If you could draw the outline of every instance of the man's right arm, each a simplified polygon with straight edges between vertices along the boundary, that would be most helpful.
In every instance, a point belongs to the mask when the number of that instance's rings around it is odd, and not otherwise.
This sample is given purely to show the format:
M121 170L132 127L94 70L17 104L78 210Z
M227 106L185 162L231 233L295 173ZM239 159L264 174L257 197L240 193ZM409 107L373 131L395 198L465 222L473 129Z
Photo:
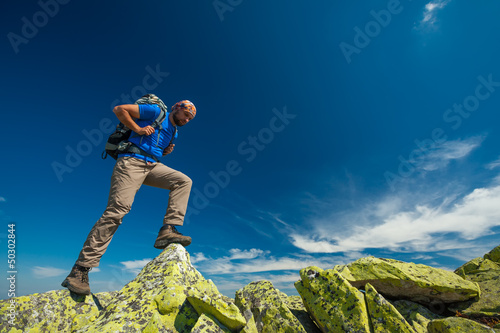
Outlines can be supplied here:
M113 111L117 117L125 126L129 128L136 133L140 135L150 135L155 132L154 128L150 125L141 128L134 120L140 118L139 105L135 104L127 104L123 105L119 105L114 108Z

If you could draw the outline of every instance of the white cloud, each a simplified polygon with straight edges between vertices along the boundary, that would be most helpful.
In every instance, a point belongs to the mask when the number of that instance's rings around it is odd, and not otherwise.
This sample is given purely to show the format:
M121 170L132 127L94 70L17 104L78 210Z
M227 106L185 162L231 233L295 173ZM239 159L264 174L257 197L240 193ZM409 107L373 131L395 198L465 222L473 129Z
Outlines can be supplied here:
M437 13L437 11L442 9L452 0L435 0L426 4L424 9L423 18L420 23L421 27L426 26L432 26L436 23L437 19L436 17Z
M144 266L152 260L151 258L146 258L146 259L130 261L119 262L124 266L123 270L127 271L136 275L140 273L140 272L144 267Z
M425 171L432 171L444 168L448 165L450 161L459 159L467 156L484 141L485 137L483 136L477 136L462 140L447 141L424 152L421 161L416 164Z
M388 249L405 252L418 252L439 251L455 249L462 249L475 246L473 240L490 234L493 227L500 226L500 211L497 206L500 201L500 185L495 185L490 187L475 189L453 205L446 204L436 205L416 205L412 209L396 211L386 210L387 215L375 217L372 213L373 209L365 209L358 213L360 220L365 220L368 213L374 220L364 224L356 224L344 231L330 232L323 226L318 227L311 233L295 232L290 235L293 244L299 248L312 253L330 253L352 251L361 251L369 248ZM444 197L443 202L451 201ZM450 234L454 235L451 239Z
M500 158L498 158L498 159L486 165L486 168L490 170L492 170L500 166Z
M231 260L242 259L253 259L268 253L264 251L259 249L242 250L238 249L232 249L229 251L232 255L228 258Z
M195 253L192 255L190 255L190 260L192 264L203 261L208 260L208 258L202 253Z
M35 278L44 278L61 276L62 275L67 274L70 272L67 270L48 266L46 267L40 266L36 266L32 268L32 273L34 274Z
M269 251L256 250L262 254L255 258L246 258L243 260L233 261L236 257L209 258L211 259L196 264L197 268L207 274L239 274L278 271L296 270L296 271L308 266L328 267L332 267L336 264L343 264L347 262L346 258L341 256L333 257L317 258L309 255L295 256L291 256L278 258L271 256Z

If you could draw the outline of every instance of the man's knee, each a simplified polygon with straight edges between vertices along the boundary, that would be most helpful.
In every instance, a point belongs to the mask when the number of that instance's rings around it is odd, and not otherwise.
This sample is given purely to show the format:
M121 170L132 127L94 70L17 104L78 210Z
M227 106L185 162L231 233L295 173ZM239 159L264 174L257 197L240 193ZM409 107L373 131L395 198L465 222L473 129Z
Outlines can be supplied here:
M182 182L182 184L186 187L187 187L191 188L192 186L192 182L191 178L185 175L184 176Z
M101 217L102 221L103 219L107 223L119 225L122 223L122 220L125 215L128 214L131 209L131 205L128 205L116 204L114 205L109 207L109 205Z

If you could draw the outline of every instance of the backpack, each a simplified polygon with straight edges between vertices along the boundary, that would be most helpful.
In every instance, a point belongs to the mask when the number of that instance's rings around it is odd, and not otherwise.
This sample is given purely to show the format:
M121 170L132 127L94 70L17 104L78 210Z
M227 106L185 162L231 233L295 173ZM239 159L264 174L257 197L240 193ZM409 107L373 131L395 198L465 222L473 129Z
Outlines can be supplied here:
M116 160L119 154L129 152L138 153L152 158L156 161L159 161L156 157L145 152L128 141L133 131L120 122L117 126L115 131L110 135L105 145L105 149L101 155L102 159L106 159L108 155ZM135 102L135 104L157 104L160 108L160 115L155 119L151 125L154 129L158 128L161 132L163 122L166 116L167 108L161 99L153 94L146 94ZM175 136L175 132L172 138ZM158 139L159 141L159 134Z

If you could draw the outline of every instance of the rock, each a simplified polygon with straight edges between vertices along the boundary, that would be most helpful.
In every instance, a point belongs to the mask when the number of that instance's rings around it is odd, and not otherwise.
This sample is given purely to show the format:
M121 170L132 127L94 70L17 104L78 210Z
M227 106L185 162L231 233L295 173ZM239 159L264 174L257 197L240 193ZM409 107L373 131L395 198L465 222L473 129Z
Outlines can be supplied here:
M225 326L231 330L241 330L246 325L246 321L236 305L231 302L227 302L222 296L216 295L215 297L211 297L207 294L203 294L197 291L193 290L187 298L190 303L195 309L199 315L205 314L209 314L213 316Z
M232 324L231 320L239 321L239 326L231 326L236 329L244 325L245 321L232 300L220 294L213 282L204 278L190 263L189 255L181 245L175 244L169 246L156 258L146 265L136 278L117 292L76 297L67 290L62 290L20 297L12 299L18 304L17 322L15 328L24 331L69 332L190 332L195 327L201 328L203 319L199 320L201 315L220 315L224 322ZM9 300L0 301L1 312L8 311ZM2 332L9 329L3 321L0 327ZM191 304L188 298L196 305L196 309ZM204 303L200 306L199 299ZM224 331L222 323L220 327Z
M350 264L325 270L313 266L300 270L300 280L294 284L300 296L288 296L278 290L268 281L253 282L237 291L235 300L220 294L213 282L204 278L191 264L185 248L175 244L169 246L156 258L145 266L138 276L119 291L85 296L74 295L67 290L61 290L4 300L0 300L0 332L18 333L23 332L80 332L203 333L220 332L247 333L392 332L424 333L431 332L500 332L500 246L481 257L473 259L456 270L456 274L422 265L409 264L390 259L362 258ZM11 313L15 313L14 324L9 323ZM436 314L456 315L460 316L445 318ZM407 299L419 301L428 307L415 303ZM495 328L487 327L479 323L485 323Z
M428 323L435 319L439 319L443 317L432 312L427 308L417 303L405 300L399 300L392 302L394 306L398 311L406 320L410 324L411 324L414 330L419 333L427 333L427 327Z
M363 293L349 284L349 283L340 273L335 270L323 270L317 267L311 266L300 271L301 280L296 282L295 286L303 300L305 307L322 332L370 332L370 327L368 315Z
M500 245L490 251L489 253L485 254L484 259L488 259L494 262L499 263L500 263Z
M108 296L114 293L99 293L94 295L84 296L80 296L72 294L67 290L58 290L18 297L10 299L15 303L16 317L15 315L14 325L10 325L8 321L4 320L5 314L9 313L10 300L4 300L0 301L0 312L2 319L0 326L0 332L14 331L16 330L25 331L29 328L33 331L48 332L69 332L73 329L85 325L98 316L100 310L110 301Z
M308 333L319 333L321 332L309 315L300 296L288 296L282 292L282 300L292 313L300 322L304 328Z
M373 286L382 294L387 297L398 299L405 299L424 304L449 303L464 301L478 296L480 292L479 286L473 282L465 280L452 272L427 266L422 264L406 263L401 261L390 259L381 259L373 257L365 257L345 266L335 266L335 270L339 271L354 287L361 288L368 283Z
M462 333L467 332L482 333L480 332L488 333L499 332L499 330L491 328L471 320L459 317L447 317L449 318L437 319L430 322L427 328L429 333Z
M365 287L365 295L369 316L373 327L373 331L383 333L387 332L410 333L415 333L415 331L412 327L391 303L389 302L381 295L369 283Z
M236 292L235 302L251 326L252 318L258 332L281 333L279 332L300 333L306 333L306 331L300 322L289 309L282 298L284 294L275 289L271 282L267 281L260 281L251 283Z
M454 272L469 281L476 282L479 286L481 290L481 297L473 300L452 305L448 308L453 312L458 311L466 315L474 317L485 316L500 316L500 264L493 260L498 260L500 255L500 246L498 246L482 257L476 258L466 263Z
M486 271L493 270L500 270L500 265L493 261L480 257L472 260L466 263L457 269L454 272L463 278L467 275Z
M219 323L218 323L217 319L205 314L201 314L198 320L192 330L191 333L231 333L231 331L227 328Z
M198 319L198 314L186 299L190 287L208 295L219 294L216 288L211 281L207 281L190 263L189 256L185 248L177 244L171 244L160 255L146 265L136 278L130 282L116 294L112 303L101 311L99 315L94 321L78 330L77 332L104 332L116 330L121 331L140 331L150 324L151 320L158 322L152 315L158 311L162 323L158 329L162 329L162 326L182 332L190 330L195 324Z

